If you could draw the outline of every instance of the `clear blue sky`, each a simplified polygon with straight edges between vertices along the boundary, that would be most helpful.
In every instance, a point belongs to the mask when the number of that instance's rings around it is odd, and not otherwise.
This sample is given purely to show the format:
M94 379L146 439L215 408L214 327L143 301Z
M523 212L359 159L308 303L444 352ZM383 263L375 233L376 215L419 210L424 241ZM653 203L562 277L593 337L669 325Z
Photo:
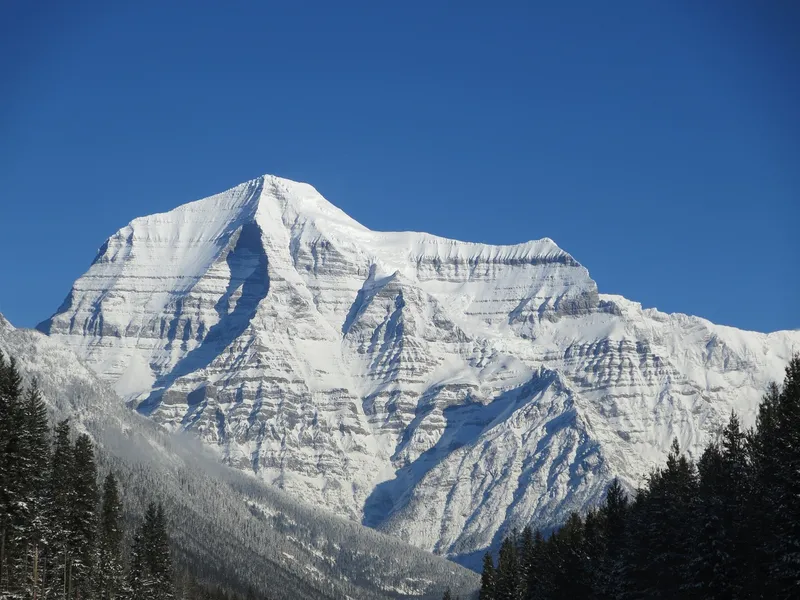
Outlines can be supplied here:
M0 9L0 310L17 325L30 326L52 314L105 239L134 217L169 209L267 172L311 183L350 215L373 229L421 230L466 240L511 243L548 236L587 266L602 292L617 293L659 309L700 315L721 323L762 331L800 327L800 36L800 2L664 1L569 2L204 2L82 3L6 0Z

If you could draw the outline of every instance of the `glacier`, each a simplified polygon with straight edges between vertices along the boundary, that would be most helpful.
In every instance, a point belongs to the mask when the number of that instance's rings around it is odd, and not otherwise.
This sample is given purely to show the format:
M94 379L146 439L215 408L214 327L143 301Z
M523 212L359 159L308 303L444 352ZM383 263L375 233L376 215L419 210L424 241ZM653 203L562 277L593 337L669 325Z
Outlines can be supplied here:
M733 409L749 424L768 382L779 380L792 353L800 350L800 331L757 333L714 324L699 317L659 312L615 295L601 294L586 268L549 238L506 246L461 242L423 233L370 231L333 205L309 185L265 175L224 192L163 213L135 219L104 242L89 270L75 282L63 305L37 328L70 347L131 406L171 431L194 431L226 463L329 511L396 536L420 548L469 563L513 527L550 526L598 502L616 475L632 490L664 458L673 437L694 457L725 423Z

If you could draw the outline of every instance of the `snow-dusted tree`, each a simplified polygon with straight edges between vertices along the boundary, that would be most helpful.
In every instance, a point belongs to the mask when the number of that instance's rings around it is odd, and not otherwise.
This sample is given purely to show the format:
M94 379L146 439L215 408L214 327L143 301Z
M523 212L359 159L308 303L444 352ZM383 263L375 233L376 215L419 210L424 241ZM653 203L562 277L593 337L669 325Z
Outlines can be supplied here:
M149 572L145 537L143 527L138 527L133 537L130 555L130 563L128 575L128 584L130 600L153 600L153 582Z
M95 587L95 556L97 532L97 509L98 503L97 480L97 472L92 442L86 434L80 434L75 442L73 460L73 485L74 493L70 517L70 531L73 560L72 576L74 593L80 598L88 598L93 594Z
M154 581L154 590L157 598L161 600L168 600L174 597L174 587L172 561L165 514L162 503L158 503L155 512L155 517L150 526L148 550L150 557L149 562Z
M14 359L6 360L0 353L0 591L16 593L21 591L24 577L24 525L27 519L24 491L25 472L24 465L24 416L22 408L22 379L17 369Z
M749 451L754 479L754 498L749 517L759 525L755 527L761 538L757 555L750 561L760 567L750 577L764 581L763 593L775 598L795 598L800 588L800 475L800 375L800 356L795 356L787 367L782 389L774 385L765 396L759 408L756 430L749 437Z
M26 566L25 581L26 592L34 600L42 595L45 553L50 536L47 517L48 483L50 460L50 440L47 410L35 380L26 393L22 407L24 422L23 432L25 455L24 500L27 510L27 520L25 530L26 546L26 554L24 562Z
M56 597L68 597L71 593L72 560L71 533L71 511L75 496L73 481L74 465L69 420L61 420L55 428L47 494L47 516L50 535L50 551L48 559L45 588Z
M97 566L97 592L100 600L116 600L124 590L124 576L122 558L123 525L122 516L122 508L117 481L113 473L109 473L104 481L99 523L99 543Z
M512 536L505 539L502 544L499 553L498 564L495 588L495 600L516 600L519 588L519 568L517 556L516 540L516 536Z
M480 600L495 600L496 596L497 574L491 553L486 552L483 559L480 593Z

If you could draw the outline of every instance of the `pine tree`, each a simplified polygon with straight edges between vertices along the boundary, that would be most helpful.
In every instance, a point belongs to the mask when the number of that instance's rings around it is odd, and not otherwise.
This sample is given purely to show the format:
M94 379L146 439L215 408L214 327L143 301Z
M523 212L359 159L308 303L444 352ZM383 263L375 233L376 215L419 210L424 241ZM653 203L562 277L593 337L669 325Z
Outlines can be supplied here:
M534 558L535 548L533 531L530 526L526 526L521 534L517 551L519 570L519 591L518 596L522 598L526 596L530 572Z
M101 600L113 600L122 594L124 586L124 580L122 560L122 545L123 533L122 510L117 481L113 473L109 473L104 479L99 528L98 577L98 595Z
M774 580L771 576L772 567L778 559L776 537L778 525L777 520L777 484L780 467L777 461L779 441L777 421L777 407L780 401L781 389L775 384L771 384L760 405L756 420L756 427L748 434L748 451L752 482L755 493L751 494L746 509L746 518L748 525L748 532L754 537L748 555L749 562L748 577L751 584L746 587L753 597L777 597Z
M22 406L22 379L13 358L7 361L3 357L0 361L0 589L15 593L21 592L25 569L23 563L25 531L24 526L27 520L27 508L24 501L24 483L26 479L24 460L24 416Z
M86 434L80 434L74 445L73 480L74 494L70 517L70 532L73 560L72 574L75 593L81 598L89 597L94 593L95 554L97 531L97 507L98 503L97 480L97 473L92 442Z
M624 568L623 560L626 550L625 546L626 538L626 526L629 516L629 500L627 494L618 479L614 478L607 491L605 501L601 509L605 550L599 569L597 580L600 596L608 598L619 597L623 586L622 580Z
M592 509L586 516L584 523L583 532L582 556L583 585L587 598L593 598L602 595L605 583L602 576L603 566L607 555L606 540L604 533L604 518L601 512Z
M529 540L514 545L512 537L504 540L497 572L488 554L483 569L481 598L508 597L507 575L524 570L527 578L523 596L527 600L555 598L705 598L796 598L800 587L800 465L800 356L790 362L782 388L771 386L760 405L755 429L744 435L736 415L732 415L718 443L709 444L695 469L674 441L665 467L654 471L631 504L618 481L612 482L600 511L590 511L583 522L576 513L545 542L538 530L533 536L532 551ZM510 550L516 548L522 566L511 569Z
M47 411L35 380L28 390L23 403L25 462L26 475L25 480L25 503L27 507L28 519L26 534L27 541L26 572L26 587L28 595L34 599L40 597L43 584L45 551L50 535L47 516L48 482L50 459L50 444Z
M746 582L745 574L748 566L745 557L749 543L745 534L745 508L750 487L746 451L746 440L736 415L732 414L722 434L720 445L713 443L707 447L698 464L699 480L699 491L696 510L690 587L703 598L722 598L739 597Z
M55 426L53 448L49 473L47 511L48 526L51 538L46 576L48 593L57 597L71 597L72 558L71 533L71 510L75 497L73 482L74 464L73 450L70 438L70 428L68 420L63 420Z
M631 520L626 541L625 593L632 596L643 595L654 598L675 597L685 597L688 580L688 565L691 561L691 539L694 507L697 495L697 479L695 466L680 451L677 440L675 440L668 456L666 467L655 471L649 477L647 487L638 493L631 509Z
M131 566L129 580L129 584L133 594L133 600L168 600L174 597L174 586L171 553L164 512L162 505L151 502L148 506L145 515L144 522L135 536L131 554Z
M442 599L443 600L453 600L452 595L452 594L449 588L447 588L444 593Z
M772 387L761 403L757 420L757 430L750 438L750 454L754 472L756 501L753 508L762 538L756 563L760 565L759 575L764 576L766 593L775 598L794 598L800 588L800 476L800 367L800 355L793 357L786 369L786 374L782 388Z
M559 597L588 597L591 589L590 580L587 571L587 560L584 546L585 544L584 525L578 513L573 512L563 526L554 537L553 542L559 567L554 581L556 593Z
M496 583L495 588L495 600L516 600L520 588L519 571L517 556L516 540L512 537L508 537L502 542L499 553Z
M481 579L480 596L480 600L497 600L496 592L497 576L493 559L491 553L485 552L483 560L483 565Z
M152 548L151 569L154 577L156 596L161 600L168 600L174 597L174 588L172 562L166 522L163 506L160 502L157 506L152 532Z
M537 529L533 535L533 548L528 566L524 597L527 600L537 600L549 598L553 592L553 577L554 573L553 564L550 557L548 544L545 540L541 532Z
M153 591L153 583L149 573L147 557L147 551L144 526L137 528L133 537L130 556L130 563L128 575L128 586L130 594L130 600L154 600Z
M688 565L689 571L689 579L686 591L702 598L730 597L722 593L728 583L728 575L724 566L730 562L729 548L726 543L727 534L723 514L724 481L725 477L722 452L716 444L711 444L705 450L698 463L699 485L692 540L693 551L691 560Z

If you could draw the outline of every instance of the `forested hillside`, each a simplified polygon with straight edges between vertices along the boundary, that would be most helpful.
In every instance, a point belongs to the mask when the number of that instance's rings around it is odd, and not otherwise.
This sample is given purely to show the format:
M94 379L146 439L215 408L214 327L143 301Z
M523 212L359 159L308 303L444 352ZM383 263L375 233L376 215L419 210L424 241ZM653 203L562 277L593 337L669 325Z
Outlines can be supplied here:
M675 441L665 466L654 471L631 498L617 481L612 484L601 507L583 516L574 512L564 526L546 538L538 531L525 530L504 539L496 562L491 554L485 555L480 596L481 600L505 600L666 598L791 599L800 597L800 357L794 357L788 366L782 387L770 386L760 405L754 429L744 432L735 413L716 441L708 445L696 465L685 456Z
M110 390L66 348L43 335L29 330L16 330L0 317L0 353L15 358L26 389L36 379L52 425L69 417L71 448L84 433L94 448L99 490L107 473L116 474L126 537L123 541L123 564L130 565L133 532L140 526L151 502L161 503L170 540L177 594L200 587L219 597L232 591L244 596L251 591L256 598L287 599L327 599L440 598L447 586L465 596L478 589L478 577L468 570L391 538L304 504L248 476L221 465L217 457L186 435L176 436L126 408Z
M93 443L85 432L73 439L68 419L50 428L46 406L34 380L26 390L14 359L6 360L0 353L0 593L11 598L106 598L127 597L131 600L175 597L171 552L162 504L149 503L142 525L137 526L132 536L126 534L117 480L112 472L107 473L100 489ZM127 570L123 566L123 540L132 539Z
M8 360L0 353L0 598L31 598L165 600L236 599L225 584L206 579L198 580L191 563L176 577L164 508L160 503L150 502L140 522L132 527L125 521L117 477L109 471L100 482L93 443L86 433L74 435L67 419L52 427L48 422L47 409L35 381L26 389L13 359Z

